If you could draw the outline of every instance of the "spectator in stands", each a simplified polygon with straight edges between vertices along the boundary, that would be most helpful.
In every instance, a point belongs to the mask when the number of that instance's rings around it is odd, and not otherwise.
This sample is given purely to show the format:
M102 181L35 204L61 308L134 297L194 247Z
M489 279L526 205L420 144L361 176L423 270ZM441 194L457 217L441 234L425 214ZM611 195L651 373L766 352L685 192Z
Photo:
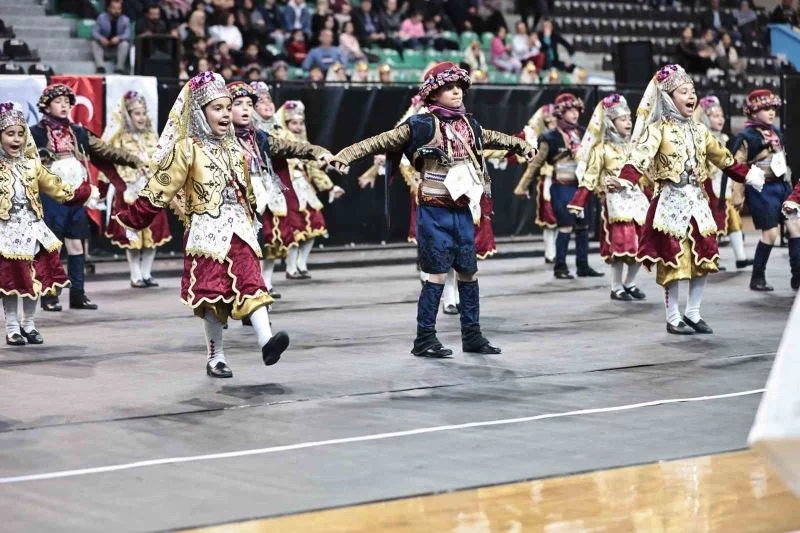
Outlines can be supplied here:
M501 26L491 41L491 45L490 52L492 65L504 72L511 72L515 74L519 73L522 67L521 61L515 58L510 55L511 45L505 43L507 32L506 28Z
M142 18L137 22L136 29L136 35L138 36L163 35L168 33L167 23L162 19L160 6L157 4L150 4L147 8Z
M406 48L417 49L423 49L428 43L422 13L414 11L409 17L405 19L401 25L400 34L399 34L403 44Z
M330 29L334 37L333 46L339 46L339 24L335 16L331 13L328 13L323 20L322 27L318 30L314 30L312 37L309 43L311 47L319 46L319 35L322 29Z
M208 31L210 38L213 42L226 42L229 46L231 50L238 51L243 47L243 37L241 32L235 23L235 15L232 13L228 13L225 25L219 25L211 26Z
M264 74L261 68L257 65L251 65L245 72L244 76L241 77L248 82L261 81L265 78Z
M571 61L567 62L561 61L558 47L560 45L567 49L570 59L574 54L574 49L570 43L556 30L551 19L543 19L541 30L537 36L541 44L541 51L544 56L544 69L551 69L555 68L563 71L572 72L576 65Z
M438 24L435 18L424 21L424 24L426 32L426 37L433 47L435 49L439 51L448 50L459 50L459 46L458 42L446 36L443 29Z
M339 27L341 27L348 21L352 21L352 6L349 1L342 4L339 10L334 10L335 16L338 23Z
M338 47L332 46L333 40L333 33L329 30L323 29L320 34L320 45L312 49L301 65L304 71L310 71L312 67L317 66L325 73L330 66L337 63L347 66L347 59Z
M339 39L339 48L346 56L349 63L368 62L370 59L377 60L377 58L369 58L366 53L362 50L358 39L355 35L355 24L351 21L344 24Z
M701 50L694 38L693 31L691 26L686 26L682 32L680 41L676 51L679 63L684 67L687 72L694 73L705 74L711 68L715 66L711 56L715 54L707 49Z
M734 11L734 17L743 39L750 42L757 39L758 33L758 16L751 8L749 0L743 0L740 5L740 8Z
M469 67L468 71L481 70L485 71L488 70L488 65L485 54L481 48L479 41L475 40L470 45L464 52L464 61Z
M254 63L260 65L263 63L260 52L258 42L252 41L247 43L239 60L238 65L241 67L246 67Z
M508 27L500 9L500 0L482 0L469 19L472 30L478 33L489 32L494 34L498 32L500 27Z
M308 78L311 83L320 84L324 83L325 79L325 73L319 65L315 65L309 70L309 74Z
M130 22L127 16L122 14L122 0L108 0L106 11L98 16L92 35L90 46L97 72L102 73L106 72L104 65L105 55L116 55L115 73L126 74L127 59L130 48Z
M190 58L190 62L195 65L199 59L208 58L208 44L206 40L202 39L199 39L193 42L192 51Z
M325 27L332 30L334 35L338 35L339 31L338 23L336 20L332 10L330 9L329 0L318 0L316 11L312 17L311 24L312 35L311 42L312 46L316 46L318 43L318 37L321 30Z
M230 47L226 41L222 41L216 44L216 50L213 56L214 63L217 69L221 69L225 67L230 67L235 66L236 62L230 53Z
M202 58L197 61L196 70L195 74L198 73L207 72L211 70L209 60L206 58Z
M724 70L736 73L744 73L744 62L740 60L738 52L735 47L731 35L727 32L722 32L718 43L716 49L717 60L718 66Z
M775 24L790 24L795 27L800 25L797 8L796 10L793 6L794 0L782 0L781 4L775 7L770 17L769 22Z
M722 11L720 7L720 0L710 0L710 7L701 15L701 27L703 30L710 29L714 30L715 37L724 31L729 31L733 29L735 25L735 22L732 17Z
M400 42L389 38L382 28L379 18L372 10L372 0L362 0L359 9L354 12L352 16L352 22L354 23L355 35L363 46L374 45L383 48L391 48L396 50L402 54L402 46ZM344 28L345 24L341 26Z
M271 78L276 81L284 81L288 80L288 76L289 72L287 63L283 61L277 61L272 64L271 71Z
M233 11L234 7L234 0L210 0L210 2L204 5L206 10L210 8L210 12L208 16L207 22L209 26L220 25L225 25L227 19L227 15ZM203 5L203 2L198 2L198 5Z
M242 0L240 6L235 11L235 24L239 29L243 37L243 42L248 42L254 39L260 39L263 34L263 28L256 28L252 22L253 14L257 13L260 20L260 14L254 9L254 0Z
M258 9L265 24L264 32L269 35L278 48L282 48L286 38L286 34L283 29L283 15L276 3L276 0L264 0L264 3Z
M172 32L176 31L186 20L189 13L189 5L178 0L161 0L160 5L163 20L166 22L168 30Z
M398 42L401 42L399 34L402 23L402 13L398 8L398 0L386 0L384 9L378 15L379 24L389 39L392 39Z
M526 24L522 21L518 21L515 27L515 33L512 37L511 48L511 55L520 61L522 65L533 63L539 71L544 66L544 56L541 51L541 43L538 38L538 35L534 32L529 33Z
M291 34L290 41L287 43L286 48L287 55L290 63L296 66L300 66L308 55L308 49L305 35L302 30L294 30Z
M195 42L199 40L205 40L208 38L205 27L206 17L206 13L201 9L195 9L189 16L188 21L179 28L181 38L184 44L184 48L192 48Z
M284 30L288 33L298 29L302 30L309 38L311 34L311 13L304 0L289 0L284 9Z

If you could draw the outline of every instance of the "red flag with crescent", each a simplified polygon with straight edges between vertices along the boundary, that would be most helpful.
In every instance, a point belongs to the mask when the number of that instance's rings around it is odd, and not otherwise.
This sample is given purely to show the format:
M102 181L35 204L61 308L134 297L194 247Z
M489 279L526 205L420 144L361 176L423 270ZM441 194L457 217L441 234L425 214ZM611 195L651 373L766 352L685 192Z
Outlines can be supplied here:
M103 118L105 114L104 104L105 100L103 91L104 87L104 80L102 76L78 76L59 75L51 77L51 83L60 83L68 86L75 92L76 101L70 116L72 122L83 126L99 137L103 130ZM89 216L98 228L102 228L102 217L99 211L92 209L87 210ZM90 182L96 186L98 185L98 171L94 164L90 163L89 168Z

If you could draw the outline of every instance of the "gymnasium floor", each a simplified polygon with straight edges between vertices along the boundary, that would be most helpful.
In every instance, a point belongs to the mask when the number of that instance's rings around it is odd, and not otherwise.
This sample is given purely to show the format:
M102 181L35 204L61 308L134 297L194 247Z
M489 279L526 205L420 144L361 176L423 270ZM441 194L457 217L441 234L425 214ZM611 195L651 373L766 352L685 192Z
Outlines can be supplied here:
M0 419L0 507L4 531L148 531L232 524L225 531L687 531L781 531L800 527L800 501L789 496L761 463L747 454L718 454L743 449L794 296L789 287L786 249L775 249L768 273L777 291L759 295L746 290L749 271L715 274L705 295L704 316L717 334L684 338L665 334L661 294L650 275L642 274L640 285L650 298L641 303L610 302L605 279L556 283L540 258L497 259L482 263L483 324L486 334L505 350L500 357L456 355L448 360L421 360L409 355L419 286L412 266L317 270L309 283L279 281L284 296L272 315L274 328L289 330L294 343L278 366L264 367L256 350L254 332L232 323L224 346L235 378L214 382L205 376L202 325L178 302L178 277L162 277L160 289L133 292L122 278L91 282L86 288L102 308L98 313L69 311L39 317L45 346L0 350L0 383L6 400ZM458 348L458 318L439 315L444 342ZM566 475L701 456L695 460L560 479ZM693 504L662 513L653 507L659 492ZM626 521L608 516L604 508L626 509L627 501L646 510ZM245 521L334 508L333 514L284 517L273 523ZM707 490L723 495L727 505L705 505ZM760 491L758 513L739 516ZM392 500L438 493L428 499ZM517 486L505 483L553 478ZM348 508L369 502L388 502L375 506ZM662 481L652 471L672 472Z

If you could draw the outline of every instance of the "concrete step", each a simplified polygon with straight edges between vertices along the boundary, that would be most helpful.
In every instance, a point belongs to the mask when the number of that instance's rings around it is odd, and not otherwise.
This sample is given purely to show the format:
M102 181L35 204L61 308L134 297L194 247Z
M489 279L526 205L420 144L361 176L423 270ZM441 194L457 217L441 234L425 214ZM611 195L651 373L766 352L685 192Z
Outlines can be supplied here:
M46 16L42 13L38 15L26 15L22 14L10 15L3 14L0 10L0 17L8 24L12 25L16 28L17 26L32 27L35 32L41 32L52 25L55 27L67 27L74 28L75 21L58 16Z
M72 50L84 50L89 48L89 41L82 39L68 37L60 38L53 38L49 35L45 36L20 36L29 46L43 50L63 51Z
M73 60L59 61L49 61L45 59L37 63L45 63L51 65L56 73L57 74L95 74L95 68L93 62L89 59L82 61L78 58L74 58ZM25 61L17 61L16 63L22 66L26 71L33 62Z
M25 4L16 2L12 4L4 5L0 8L0 18L6 19L6 17L13 15L17 15L34 16L38 15L45 16L45 7L41 5Z
M69 25L62 26L48 25L46 36L50 39L70 39L74 33L74 29ZM18 38L26 41L33 36L41 35L42 31L41 27L38 27L26 25L19 26L17 25L13 25Z

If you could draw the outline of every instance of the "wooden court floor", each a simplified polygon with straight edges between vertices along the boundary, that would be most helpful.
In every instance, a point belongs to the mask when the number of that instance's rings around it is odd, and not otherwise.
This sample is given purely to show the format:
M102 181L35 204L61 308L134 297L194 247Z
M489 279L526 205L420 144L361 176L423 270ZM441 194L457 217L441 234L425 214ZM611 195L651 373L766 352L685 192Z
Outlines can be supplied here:
M583 532L777 532L800 531L800 499L789 491L760 457L749 450L547 479L494 486L448 493L416 497L267 519L253 520L193 530L204 533L272 533L299 532L374 533L441 532L472 533L540 531L550 533Z

